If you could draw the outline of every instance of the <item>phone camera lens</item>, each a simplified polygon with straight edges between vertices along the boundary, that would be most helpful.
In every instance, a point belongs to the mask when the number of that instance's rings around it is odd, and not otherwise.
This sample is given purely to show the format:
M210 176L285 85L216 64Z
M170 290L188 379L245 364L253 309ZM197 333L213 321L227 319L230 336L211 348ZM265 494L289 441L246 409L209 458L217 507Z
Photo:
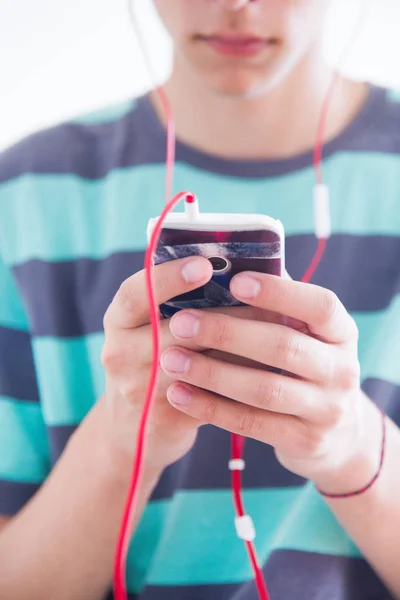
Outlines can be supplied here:
M230 270L231 266L230 262L226 259L221 257L209 257L208 259L211 264L213 268L214 273L218 273L219 274L224 273Z

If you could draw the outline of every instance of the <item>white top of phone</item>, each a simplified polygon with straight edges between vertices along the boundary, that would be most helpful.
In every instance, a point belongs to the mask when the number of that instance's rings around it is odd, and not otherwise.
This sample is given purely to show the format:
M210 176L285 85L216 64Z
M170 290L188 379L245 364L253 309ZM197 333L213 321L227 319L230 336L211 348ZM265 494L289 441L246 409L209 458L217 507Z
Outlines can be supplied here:
M186 213L169 213L166 217L163 224L163 229L173 229L211 231L245 231L263 229L273 231L283 238L284 234L284 230L281 222L266 215L258 214L243 214L237 213L233 214L221 213L200 213L195 219L191 219ZM150 237L159 217L149 219L147 230L148 239Z

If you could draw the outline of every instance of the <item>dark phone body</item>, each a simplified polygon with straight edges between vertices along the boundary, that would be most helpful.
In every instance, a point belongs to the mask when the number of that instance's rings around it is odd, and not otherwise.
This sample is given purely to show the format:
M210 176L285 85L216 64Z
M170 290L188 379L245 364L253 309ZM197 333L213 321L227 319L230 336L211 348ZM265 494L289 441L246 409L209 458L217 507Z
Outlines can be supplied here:
M277 232L268 229L220 231L211 231L164 228L161 233L154 259L154 264L160 264L176 259L198 255L207 258L216 257L221 258L230 265L226 272L214 272L212 279L205 285L191 292L177 296L159 307L164 317L170 317L180 310L190 308L200 309L204 308L229 307L243 305L230 294L229 286L232 277L242 271L252 271L282 276L284 269L284 242Z

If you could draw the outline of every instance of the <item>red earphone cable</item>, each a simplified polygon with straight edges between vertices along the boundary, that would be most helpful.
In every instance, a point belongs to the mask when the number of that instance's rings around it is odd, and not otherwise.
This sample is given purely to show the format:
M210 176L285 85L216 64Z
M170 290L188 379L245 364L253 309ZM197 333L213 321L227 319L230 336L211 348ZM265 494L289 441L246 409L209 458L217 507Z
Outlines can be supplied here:
M317 136L315 146L313 163L316 175L316 184L323 184L322 163L322 154L327 118L331 101L338 81L338 76L335 72L322 108L317 130ZM253 542L245 541L246 550L247 550L254 575L258 593L260 600L270 600L269 594L262 569L259 563ZM242 482L242 471L238 469L232 471L232 493L235 510L237 517L243 517L246 513L244 508ZM307 284L311 280L320 262L325 251L327 240L323 238L318 239L316 251L301 281ZM232 459L242 459L245 441L243 437L236 434L232 434Z
M270 598L263 572L258 559L255 547L254 542L250 541L244 541L254 576L254 578L260 600L270 600ZM233 500L235 511L237 517L244 517L246 514L242 494L242 471L238 469L232 470L231 481ZM242 458L245 442L245 438L236 434L231 434L231 455L233 460L237 460Z
M175 126L171 106L167 95L163 87L157 84L157 78L151 61L149 57L148 50L145 43L133 8L133 4L132 0L127 0L128 10L130 21L136 35L146 66L147 71L150 77L152 87L156 92L162 105L166 122L166 166L165 189L165 204L169 201L172 195L173 179L175 160L175 149L176 145L175 134Z
M153 403L158 379L160 355L159 307L155 296L152 275L153 256L158 242L163 222L168 213L183 199L191 200L194 195L188 192L181 192L166 204L154 229L145 257L145 264L146 284L148 292L149 302L150 320L152 328L153 356L150 380L139 425L131 482L124 510L120 533L118 538L114 572L114 592L116 600L127 600L127 592L125 578L127 556L135 511L142 473L146 434L149 417Z
M125 578L127 556L143 466L147 425L153 402L158 379L160 355L159 322L159 310L153 287L152 276L153 257L165 217L181 200L192 201L194 196L191 192L181 192L170 200L172 191L175 156L175 136L173 115L167 96L163 88L154 86L160 98L167 121L166 133L167 137L166 152L165 206L153 231L145 256L146 283L149 301L150 321L152 329L153 355L151 374L138 432L131 482L124 509L117 545L114 568L114 600L127 600L127 591ZM339 78L335 72L321 111L317 132L313 163L317 184L323 184L322 157L327 118L331 101ZM245 541L260 600L270 600L262 569L259 563L254 543L250 541ZM242 488L241 470L232 470L232 493L235 510L237 517L245 516ZM303 282L310 282L324 254L327 240L321 237L318 241L317 249L302 279ZM242 459L245 439L241 436L232 433L232 459ZM131 16L150 74L153 74L151 63L148 59L147 52L129 2Z
M188 192L182 192L169 201L167 196L172 186L172 174L173 170L175 141L172 114L168 100L162 89L158 89L166 112L167 122L167 155L166 178L166 203L151 237L145 257L146 282L149 300L150 320L152 331L153 353L152 367L148 390L139 427L131 483L125 507L117 544L114 572L114 588L115 600L127 600L127 592L125 578L127 556L142 472L146 430L157 383L160 357L159 328L159 314L152 281L152 271L153 257L165 217L179 202L185 198L190 202L194 195ZM258 560L254 543L250 541L245 541L260 600L270 600L263 573ZM238 517L245 515L242 491L241 472L237 470L232 470L232 491L235 510ZM327 240L319 240L317 251L302 281L310 280L322 257ZM232 458L242 458L244 438L233 433L232 438ZM324 127L320 127L319 131L323 138Z
M160 357L159 328L159 314L152 281L152 271L153 257L165 217L184 197L190 202L194 195L187 192L182 192L170 200L166 197L167 201L151 237L145 257L146 282L148 293L153 346L153 357L151 375L147 394L139 427L131 483L123 515L120 532L118 539L114 572L114 588L115 600L127 600L127 592L125 578L127 556L140 483L143 464L143 457L147 424L151 409L157 383ZM172 187L172 172L174 161L175 138L174 134L172 114L167 97L162 91L158 90L162 94L161 99L166 110L167 120L167 158L166 181L166 195ZM254 543L250 541L245 541L260 600L270 600L263 573L258 560ZM241 472L237 470L232 470L232 491L235 510L238 517L245 515L242 491ZM326 240L319 240L317 251L302 281L309 281L316 269L322 257L326 244ZM232 458L242 458L244 439L233 433L232 438ZM324 127L319 127L319 134L323 138ZM316 154L320 162L321 155ZM319 137L316 144L320 143Z
M318 124L313 159L313 163L316 185L323 185L324 181L322 169L323 151L324 141L329 110L334 93L339 82L339 73L343 64L354 45L358 37L360 29L364 23L369 8L369 4L366 0L361 6L356 28L340 56L322 107ZM327 240L319 237L316 251L301 281L305 283L309 283L321 261L326 248Z
M157 384L160 358L159 314L152 281L152 275L153 255L157 245L162 225L166 215L184 198L189 199L194 196L187 192L182 192L170 200L172 194L175 157L175 126L171 107L165 90L161 87L154 86L162 104L166 120L166 165L165 188L165 207L153 232L146 252L144 265L146 276L146 283L149 301L150 320L152 332L153 361L148 388L139 426L130 485L125 505L116 547L113 582L115 600L127 600L128 595L126 584L126 565L127 557L140 484L145 446L145 438L147 426ZM134 15L130 0L128 4L131 20L136 32L151 78L155 81L151 63L148 58L146 48Z

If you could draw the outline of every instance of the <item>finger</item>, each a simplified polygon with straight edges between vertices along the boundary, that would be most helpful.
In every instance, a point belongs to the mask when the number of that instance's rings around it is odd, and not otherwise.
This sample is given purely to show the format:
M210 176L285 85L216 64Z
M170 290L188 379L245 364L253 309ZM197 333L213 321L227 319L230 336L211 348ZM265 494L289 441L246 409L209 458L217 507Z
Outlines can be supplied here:
M117 333L113 343L115 352L125 356L127 364L132 365L133 358L143 365L147 365L151 363L153 359L153 348L151 332L151 326L147 324L133 330L131 329L122 329ZM230 314L234 315L238 318L247 319L253 316L255 320L264 320L264 311L250 307L234 307L232 308L206 309L210 312L216 312L220 311L220 314ZM160 353L164 352L167 348L176 344L176 340L171 332L169 324L169 319L165 319L160 322ZM200 345L193 340L182 340L179 346L199 352L203 352L208 349ZM280 319L275 313L271 313L270 318L279 321Z
M294 281L284 278L256 273L242 273L235 276L231 282L231 291L236 298L251 305L280 313L307 323L309 329L312 334L328 342L340 343L356 339L358 334L355 323L335 294L331 291L321 287Z
M205 314L201 311L194 311L190 310L174 315L170 321L170 330L179 343L183 340L192 340L200 346L233 354L261 363L268 366L283 370L308 380L328 384L334 381L337 355L339 349L328 345L308 335L281 325L243 320L220 314Z
M137 357L141 365L150 365L153 359L153 346L151 334L151 325L146 325L134 330L122 330L126 337L123 345L129 352L129 359L132 363L133 356ZM170 331L169 320L164 320L160 322L160 353L164 352L169 347L176 344L176 340ZM201 352L206 349L192 340L186 340L179 344L183 347L197 352Z
M204 309L204 312L214 312L220 314L224 314L243 319L280 324L301 331L309 332L305 323L296 319L290 318L275 311L264 310L262 308L250 306L238 306L236 307L223 307Z
M166 400L166 391L173 381L168 376L161 372L159 376L154 405L151 411L153 416L151 434L157 438L162 437L167 440L172 444L182 442L182 434L187 436L189 429L197 428L199 424L196 420L183 413L177 413ZM127 423L127 409L129 414L129 418L139 419L143 411L143 403L147 390L149 373L144 370L143 377L121 376L118 380L118 396L123 398L123 402L117 401L113 403L113 409L115 416L121 418L123 423ZM129 430L126 430L126 435L129 435Z
M146 365L151 363L153 359L153 351L150 325L144 325L134 330L126 329L121 331L115 345L116 349L126 353L127 359L132 365L132 356L139 357L141 364ZM283 323L284 321L283 317L277 313L270 313L256 308L242 306L244 307L237 307L213 309L208 309L204 312L210 312L229 315L242 319L264 322L268 319L268 322ZM160 321L160 353L164 352L168 347L176 345L176 340L171 332L168 319ZM208 349L191 340L182 340L179 346L198 352L204 352ZM228 356L226 353L225 360Z
M212 267L209 261L201 257L191 257L186 259L170 261L153 267L153 282L157 303L161 304L176 296L189 292L205 284L212 277ZM149 315L148 296L144 269L124 281L121 285L105 315L104 324L105 328L134 328L149 322Z
M301 420L293 416L269 412L237 402L232 401L204 390L186 384L174 383L167 389L167 397L170 404L179 410L205 424L210 424L231 432L279 447L283 451L289 446L291 449L306 439L308 429Z
M111 335L106 337L107 342L102 352L102 362L109 372L115 374L125 372L132 375L132 370L138 366L148 366L153 361L153 346L150 325L146 324L134 329L120 329L113 331ZM221 314L230 314L242 319L250 319L264 321L266 317L281 322L280 316L275 313L266 316L265 311L251 307L240 307L213 309L207 309L208 313L221 311ZM169 319L160 321L160 353L164 352L167 348L176 344L176 340L170 330ZM203 352L209 349L202 347L193 340L182 340L180 344L184 348L199 352ZM231 355L214 352L217 356L224 356L224 360L229 360ZM238 358L232 355L232 359Z
M161 365L165 373L170 377L228 398L264 410L292 415L319 423L327 423L334 420L343 407L329 401L321 402L318 388L312 384L271 372L259 370L243 366L239 367L214 358L176 347L166 349L161 358Z

